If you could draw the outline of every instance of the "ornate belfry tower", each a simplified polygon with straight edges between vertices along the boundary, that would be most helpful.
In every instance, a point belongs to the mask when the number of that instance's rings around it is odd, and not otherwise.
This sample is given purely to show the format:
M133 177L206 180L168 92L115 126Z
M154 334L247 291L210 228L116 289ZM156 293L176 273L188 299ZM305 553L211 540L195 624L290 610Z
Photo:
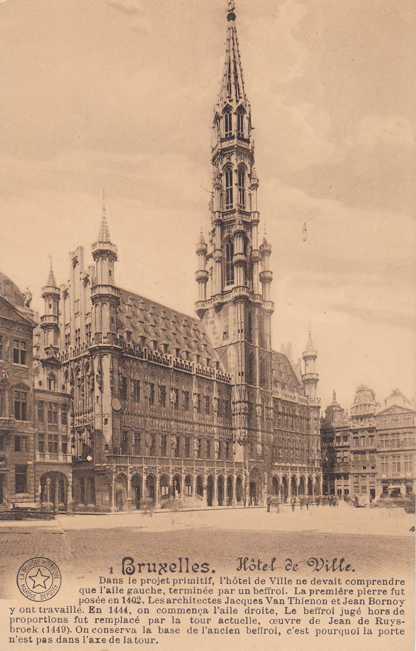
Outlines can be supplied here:
M234 1L228 0L225 66L220 92L214 111L212 149L211 157L213 180L208 242L201 236L197 246L198 266L196 276L199 292L196 310L224 366L233 378L233 412L236 441L244 445L237 446L236 458L245 459L254 446L257 458L262 457L262 448L272 428L272 365L271 322L274 306L270 298L271 271L269 266L271 247L265 238L260 242L259 229L260 219L257 202L258 180L256 172L251 108L245 90L236 23L236 11Z

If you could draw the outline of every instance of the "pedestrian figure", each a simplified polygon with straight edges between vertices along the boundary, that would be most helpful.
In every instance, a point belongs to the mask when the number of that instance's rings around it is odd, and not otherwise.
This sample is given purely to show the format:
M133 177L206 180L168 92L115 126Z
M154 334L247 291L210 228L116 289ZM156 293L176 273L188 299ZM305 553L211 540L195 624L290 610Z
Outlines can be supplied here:
M293 513L295 510L296 500L294 497L291 500L291 507Z
M306 499L306 508L308 512L309 509L309 499L310 498Z
M267 512L269 513L271 509L271 496L269 495L268 494L266 502Z

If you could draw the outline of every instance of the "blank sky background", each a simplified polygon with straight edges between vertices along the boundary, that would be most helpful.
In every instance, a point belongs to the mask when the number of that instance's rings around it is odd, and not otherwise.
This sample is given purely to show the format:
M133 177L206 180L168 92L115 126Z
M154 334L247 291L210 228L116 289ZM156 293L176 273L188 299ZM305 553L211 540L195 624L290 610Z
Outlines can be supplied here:
M348 406L358 383L369 383L381 402L396 385L412 398L415 394L415 256L416 98L414 80L416 18L414 0L255 0L238 0L238 24L246 87L253 108L261 217L273 246L274 348L291 340L296 356L304 349L309 323L319 352L320 390L325 406L335 387L339 400ZM68 252L80 243L89 248L99 229L101 188L105 187L112 237L119 247L118 284L192 314L196 295L194 246L201 226L207 230L210 178L210 122L222 72L225 35L225 0L3 0L0 4L0 209L2 228L2 268L22 289L30 285L36 307L48 273L48 255L52 253L57 279L64 283L68 274ZM308 242L302 241L302 226L307 222Z

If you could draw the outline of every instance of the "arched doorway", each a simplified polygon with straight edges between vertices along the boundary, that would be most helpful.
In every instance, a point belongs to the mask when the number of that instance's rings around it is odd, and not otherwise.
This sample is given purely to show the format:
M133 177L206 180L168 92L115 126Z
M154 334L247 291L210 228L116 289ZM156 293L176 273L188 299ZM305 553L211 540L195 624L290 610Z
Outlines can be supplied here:
M192 491L193 485L192 476L190 475L186 475L184 484L185 484L184 488L184 492L187 497L191 497L192 495Z
M305 477L303 476L301 476L299 482L299 487L298 492L299 496L304 496L305 494Z
M156 483L154 475L150 474L146 477L145 488L146 486L146 499L150 502L154 504L155 502L155 491Z
M139 510L141 507L142 497L143 499L142 492L142 477L137 473L132 476L131 480L132 498L132 505L134 509Z
M281 497L282 501L286 503L288 499L288 493L289 495L288 486L288 480L286 476L285 475L282 479L281 486Z
M230 475L227 479L227 503L228 505L232 505L233 501L233 479Z
M240 505L243 501L243 485L242 478L238 475L236 482L236 502Z
M308 490L307 492L308 496L312 496L313 494L313 482L311 477L309 475L308 480Z
M260 472L257 468L253 468L250 473L249 486L249 505L257 505L261 503L262 493L262 485Z
M297 490L297 484L296 477L294 476L292 476L291 481L291 493L292 497L296 497L298 493Z
M213 478L210 474L207 479L207 505L212 507L213 503L214 487L214 482Z
M175 474L173 478L172 485L172 493L174 498L180 498L182 493L181 486L181 477L179 474Z
M279 496L279 481L278 477L274 476L273 475L272 482L272 492L273 496Z
M203 497L204 492L203 487L203 477L200 475L198 475L196 479L196 493L199 497Z
M165 474L161 474L159 482L160 488L160 497L162 500L170 498L169 497L169 476Z
M120 474L116 477L114 491L115 507L117 511L123 511L126 509L127 501L127 478L124 474Z
M321 493L320 477L317 477L315 480L314 494L318 497Z
M217 495L218 505L221 506L224 504L224 477L220 474L217 479Z
M40 481L40 494L41 508L45 510L62 511L66 511L68 504L68 481L65 475L59 472L48 472L41 476Z

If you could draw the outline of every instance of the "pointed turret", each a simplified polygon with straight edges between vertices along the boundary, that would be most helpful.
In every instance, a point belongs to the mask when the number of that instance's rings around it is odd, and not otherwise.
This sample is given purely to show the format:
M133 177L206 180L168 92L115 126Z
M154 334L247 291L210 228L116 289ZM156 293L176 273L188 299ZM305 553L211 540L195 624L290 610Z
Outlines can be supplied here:
M316 400L317 396L317 387L319 380L319 376L316 369L317 352L312 340L311 330L309 328L307 344L302 356L304 363L304 373L302 377L305 389L305 395L312 400Z
M55 358L58 348L59 326L59 312L60 292L56 281L51 258L50 259L50 266L46 285L42 288L43 308L43 313L41 316L41 327L44 333L44 345L45 357L51 358Z
M111 242L105 203L103 195L102 210L98 239L92 246L92 254L95 265L91 297L93 305L95 329L93 333L93 339L95 343L115 344L117 337L117 311L120 299L120 294L115 281L115 264L118 258L116 245Z
M111 242L110 233L107 218L107 214L105 201L104 192L103 191L102 204L102 215L99 232L98 237L98 242L102 242L104 243Z
M111 241L110 232L108 223L106 206L103 192L102 205L102 212L97 241L92 246L92 254L95 261L100 257L111 258L113 262L117 260L117 247ZM115 279L112 276L112 281Z
M57 288L57 285L53 268L52 259L50 259L50 266L46 287Z

